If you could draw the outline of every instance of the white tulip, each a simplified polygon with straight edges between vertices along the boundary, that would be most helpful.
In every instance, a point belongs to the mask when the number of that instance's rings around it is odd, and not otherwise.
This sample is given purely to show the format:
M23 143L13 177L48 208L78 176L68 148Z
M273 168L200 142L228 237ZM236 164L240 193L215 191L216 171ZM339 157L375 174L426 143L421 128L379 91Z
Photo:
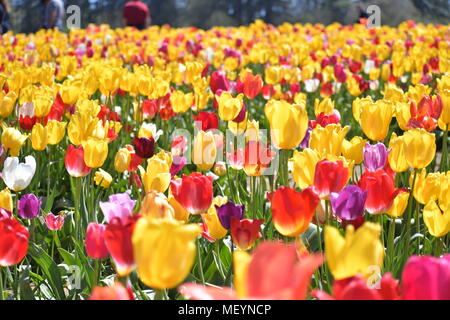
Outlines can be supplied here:
M19 163L19 159L16 157L10 157L6 159L3 170L2 177L4 181L8 188L14 191L22 191L28 187L35 174L36 170L36 159L32 156L27 156L25 159L25 163Z

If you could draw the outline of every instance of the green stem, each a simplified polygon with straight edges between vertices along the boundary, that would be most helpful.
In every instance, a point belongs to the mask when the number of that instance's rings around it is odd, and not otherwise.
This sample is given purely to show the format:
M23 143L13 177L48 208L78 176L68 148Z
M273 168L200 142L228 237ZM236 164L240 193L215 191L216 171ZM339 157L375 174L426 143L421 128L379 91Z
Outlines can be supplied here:
M202 282L202 284L205 284L205 281L203 269L203 265L201 257L200 248L201 248L200 244L200 240L197 240L197 256L200 270L200 274Z
M408 204L408 210L406 220L405 246L404 255L405 256L404 260L406 261L406 260L409 256L409 250L411 234L411 220L413 208L414 190L416 181L417 173L417 172L414 168L414 173L413 182L409 199Z
M416 202L416 231L418 235L420 232L420 206L418 202ZM420 245L421 241L420 237L418 237L417 253L420 254Z
M446 172L447 168L448 149L448 134L449 126L447 123L445 130L443 138L443 148L440 165L439 171L442 172Z
M395 228L395 218L391 217L389 225L387 251L389 259L388 260L389 266L389 270L393 272L394 262L394 248Z
M443 238L439 237L435 238L434 255L439 258L442 252L443 244Z
M3 279L3 269L4 268L0 267L0 299L1 301L5 300L4 294Z

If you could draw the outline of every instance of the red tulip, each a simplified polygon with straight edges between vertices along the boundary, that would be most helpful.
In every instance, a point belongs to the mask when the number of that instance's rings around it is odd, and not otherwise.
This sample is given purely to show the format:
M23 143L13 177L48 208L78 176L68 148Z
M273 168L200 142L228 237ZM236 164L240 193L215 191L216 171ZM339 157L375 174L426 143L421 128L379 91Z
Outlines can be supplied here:
M135 137L134 140L135 153L140 157L146 159L150 158L154 155L155 149L155 141L153 137L149 138L143 137L141 138Z
M206 131L210 130L211 129L218 129L218 125L219 123L217 115L211 112L200 112L197 116L193 116L194 120L201 123L199 130Z
M300 192L295 191L294 189L282 186L269 197L271 202L272 214L274 225L278 232L285 236L294 237L305 232L312 220L317 206L320 200L316 193L310 187Z
M210 176L205 176L197 172L195 172L187 176L185 175L180 179L171 180L171 191L175 199L191 214L201 214L206 212L211 206L213 198L213 178Z
M65 161L65 166L70 176L78 178L87 176L92 169L85 165L84 158L84 150L82 146L77 148L70 144L66 152Z
M85 247L88 256L94 259L105 259L108 255L108 250L105 244L105 235L104 237L105 229L105 225L94 223L89 223L86 234Z
M360 275L349 278L334 281L333 286L333 296L331 296L326 292L318 290L313 290L312 295L320 300L398 300L400 288L397 280L393 279L391 274L389 273L384 275L383 276L377 288L375 283L373 287L369 287L366 279Z
M2 216L1 214L0 219L0 267L7 267L15 265L22 261L27 253L28 249L29 233L27 229L16 220L12 218Z
M124 222L119 218L113 218L106 227L105 234L105 244L115 263L118 274L122 276L126 276L134 269L135 265L132 242L132 235L136 221L141 217L136 215L126 218Z
M143 119L154 119L159 110L159 105L158 100L154 99L155 100L144 100L141 105L141 111L143 115Z
M433 98L429 96L424 96L416 107L416 103L412 100L410 107L411 118L408 122L407 127L411 129L416 128L421 128L425 129L430 132L437 128L438 120L442 112L443 106L442 98L438 95Z
M228 80L224 71L216 71L212 73L210 83L210 88L211 90L215 95L218 90L229 91L230 89L230 84Z
M306 298L312 274L323 263L323 257L320 255L308 255L299 256L295 246L285 244L276 242L263 242L253 251L247 270L243 276L245 290L239 293L230 288L204 287L206 286L191 283L180 286L179 290L182 295L188 299L201 300L219 300L254 299L259 300L263 299L272 300L302 300Z
M66 107L66 106L61 97L59 93L58 93L49 113L44 119L44 122L46 125L49 120L53 120L62 121Z
M339 112L336 109L335 112L331 114L326 115L326 114L322 112L317 116L316 120L311 120L310 123L310 127L314 129L315 128L319 125L324 128L328 125L331 124L339 124L341 119Z
M113 286L107 287L95 287L90 295L89 300L109 300L107 301L116 300L134 300L134 295L131 287L125 288L121 283L117 282Z
M54 214L50 213L46 216L46 217L45 221L47 228L53 231L59 230L63 227L65 219L65 216L60 214L61 215L55 216Z
M255 220L246 219L240 220L234 217L231 220L231 234L233 241L236 246L242 250L248 250L253 246L257 239L262 238L262 234L260 232L260 226L264 221L263 219Z
M365 204L365 209L372 214L378 214L385 213L391 206L393 201L401 189L395 189L394 177L386 172L384 169L373 172L366 171L360 178L359 185L362 191L368 191L368 195Z
M249 99L254 99L261 91L263 84L263 82L260 75L259 74L255 76L250 72L248 72L244 78L243 87L243 92L245 96Z
M325 159L317 163L316 168L314 181L314 185L315 191L319 194L320 198L325 199L333 192L340 192L345 186L348 180L349 173L348 168L344 166L342 161L330 161Z
M264 99L268 100L275 94L275 90L273 86L271 85L264 85L262 88L262 95Z
M35 116L31 117L27 115L25 116L20 115L19 118L19 123L21 128L26 131L31 131L33 127L36 123L37 122L37 118Z
M341 63L337 63L334 68L334 74L338 82L343 83L345 83L347 78L347 75L343 64Z

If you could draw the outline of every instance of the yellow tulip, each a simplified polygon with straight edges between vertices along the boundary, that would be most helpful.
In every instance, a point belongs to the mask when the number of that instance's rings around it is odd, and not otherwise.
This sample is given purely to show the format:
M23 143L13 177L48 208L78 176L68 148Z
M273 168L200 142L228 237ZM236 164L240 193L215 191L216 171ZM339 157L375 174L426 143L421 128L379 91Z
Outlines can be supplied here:
M72 115L69 123L67 132L69 139L71 143L77 146L81 145L86 142L86 141L92 134L97 127L99 120L96 116L91 115L90 113L86 112L77 111L74 115Z
M183 113L189 110L192 106L194 102L194 96L192 92L186 94L180 91L175 91L171 94L170 98L171 104L174 112L179 113Z
M216 95L216 99L218 103L218 114L221 119L225 121L231 121L237 118L243 107L243 95L239 94L235 99L230 92L224 91L226 92L222 92L220 96Z
M445 178L443 174L434 172L427 174L426 169L422 169L420 173L417 174L414 186L413 194L416 201L424 205L431 201L436 201L440 197L441 187ZM414 179L414 173L412 173L409 180L411 187Z
M446 235L450 232L450 208L449 206L441 208L438 205L435 201L431 201L424 207L423 214L423 218L426 226L431 235L435 237L442 237Z
M221 223L218 216L217 211L215 207L217 206L219 207L227 203L228 201L227 197L218 196L213 199L213 202L207 213L202 215L203 220L207 227L209 235L216 240L221 239L225 237L227 233L227 229L224 228Z
M213 133L210 131L206 132L202 131L199 131L193 142L193 151L192 158L193 162L197 167L201 171L206 171L210 170L213 166L216 159L217 153L217 149L216 144Z
M435 156L436 152L436 141L434 134L430 133L423 129L414 129L408 131L404 133L403 137L404 145L404 152L406 160L408 164L411 168L421 169L427 167L433 160Z
M312 149L307 148L300 152L296 150L294 152L293 158L291 159L293 163L293 168L292 173L294 180L296 184L300 189L304 189L314 184L315 170L317 164L321 159L320 154L316 151Z
M301 143L305 136L308 128L308 117L305 104L296 104L292 105L283 100L279 101L271 100L265 105L265 113L270 123L271 135L274 145L281 149L292 149L297 147Z
M339 280L351 277L360 274L367 277L371 275L373 266L381 268L384 256L384 248L380 240L381 225L367 222L356 231L352 225L347 226L345 237L341 236L339 230L334 227L326 226L324 239L325 243L325 250L326 260L331 271L335 279Z
M192 224L184 224L172 219L156 219L140 218L136 224L132 238L134 256L137 267L138 276L144 284L155 289L169 289L178 286L188 275L195 261L196 250L196 246L194 241L202 231L198 225Z
M320 154L322 158L329 156L340 156L342 152L343 141L349 130L348 126L342 128L340 124L330 124L324 128L319 125L311 131L310 144L310 148L316 150Z
M246 142L251 141L259 141L259 122L255 120L252 120L247 122L247 126L245 134L246 140Z
M188 222L189 217L190 213L177 201L174 196L170 194L168 199L169 203L172 207L174 210L174 218L179 221L186 223Z
M395 105L395 114L399 127L404 131L410 130L407 126L408 123L411 118L410 107L409 103L404 102L400 102Z
M95 184L106 189L107 187L108 189L111 184L113 179L111 175L107 172L101 169L98 169L95 174L94 179Z
M410 194L409 192L400 192L395 198L390 209L388 210L387 214L392 217L396 218L402 216L405 211L407 207Z
M117 172L121 173L125 172L128 168L131 162L131 155L130 151L126 148L121 148L116 154L114 162L114 167Z
M387 100L388 100L393 103L404 102L405 102L405 98L403 90L394 85L390 84L388 84L387 87L384 92L384 99Z
M406 161L405 155L404 151L405 147L403 136L397 137L396 133L393 133L390 140L389 147L390 151L388 155L388 160L389 164L393 171L398 172L403 172L405 171L410 167Z
M345 158L352 160L357 164L361 164L363 161L363 153L364 147L368 141L359 136L355 136L349 141L345 139L343 140L342 149L342 153Z
M13 91L8 92L8 94L4 95L3 90L0 90L0 118L5 118L7 117L13 112L17 98L17 94Z
M352 105L352 109L353 115L355 119L358 123L360 123L361 111L363 107L363 106L374 103L373 102L372 99L370 96L363 98L357 98L353 101Z
M139 213L143 216L153 219L173 219L175 215L174 208L170 205L168 200L164 194L155 191L151 191L146 194L143 200L140 211Z
M53 100L52 97L42 94L38 94L34 96L32 100L34 107L35 116L38 118L42 118L46 116L47 116L50 111L53 104Z
M162 193L166 191L170 184L171 177L170 170L172 164L172 160L170 155L167 152L163 151L158 154L153 156L148 162L146 171L142 173L142 178L144 186L146 192L155 191Z
M450 89L445 89L447 90L442 90L439 94L442 100L442 104L443 106L441 115L439 119L439 126L441 130L450 130L450 125L449 127L450 121Z
M314 108L314 110L316 117L320 114L323 113L326 115L333 114L334 110L334 101L329 98L322 99L324 100L319 101L319 99L315 99Z
M28 136L24 135L18 130L14 128L9 127L5 129L4 130L1 137L1 142L3 145L6 151L10 150L9 151L11 157L18 157L22 146L25 142L27 140Z
M37 123L33 126L32 130L31 135L32 148L37 151L42 151L46 149L48 143L48 139L47 128L42 125L43 124Z
M108 154L108 144L106 140L102 140L97 138L90 137L83 145L84 151L84 160L86 165L91 168L100 168L104 163L107 158Z
M48 138L48 144L51 145L55 145L60 143L64 137L65 135L65 131L67 124L66 122L60 122L56 120L49 120L46 126Z
M283 75L283 71L282 67L278 66L271 66L267 68L265 68L265 82L268 84L273 85L277 84L282 81Z
M0 208L2 208L10 212L12 212L14 207L13 206L13 202L12 195L9 189L7 188L3 189L5 190L0 191Z
M393 116L393 109L389 102L384 100L379 100L374 103L369 103L361 105L360 124L363 131L368 138L374 141L381 141L385 139L389 131L389 127Z

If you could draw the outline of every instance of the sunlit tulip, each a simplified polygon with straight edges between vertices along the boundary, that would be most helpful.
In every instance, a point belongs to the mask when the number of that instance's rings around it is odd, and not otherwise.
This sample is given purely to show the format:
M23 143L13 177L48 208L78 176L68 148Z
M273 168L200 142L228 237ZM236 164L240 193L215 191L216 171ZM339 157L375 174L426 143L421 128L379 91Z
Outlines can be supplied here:
M200 125L198 129L202 131L207 131L211 129L218 129L219 123L219 121L217 115L211 112L200 112L197 116L193 116L195 122L199 122L201 124Z
M144 198L140 209L139 214L144 217L148 217L154 219L160 219L167 218L171 219L175 218L175 211L164 194L153 191L149 191Z
M391 104L387 101L381 100L371 103L361 104L360 108L360 124L363 131L366 136L373 141L381 141L385 139L388 133L390 124L393 116L393 108Z
M126 148L121 148L116 154L114 161L114 167L117 172L122 173L126 171L129 167L131 163L131 155L130 151Z
M217 212L216 207L221 207L227 203L227 198L219 196L213 199L213 204L210 208L207 213L202 215L202 219L204 224L206 225L206 229L209 237L215 240L219 240L223 238L227 235L228 229L224 228L221 222Z
M234 253L234 289L228 288L207 287L199 284L184 284L178 289L185 298L195 300L265 299L274 300L301 300L306 298L307 292L312 275L318 267L322 264L323 258L319 255L309 255L299 256L295 247L278 242L264 242L259 245L251 255L245 252L238 251ZM273 281L276 277L277 281Z
M244 250L248 250L253 247L256 241L263 236L260 231L260 227L264 220L262 219L257 220L245 219L241 220L232 216L230 226L230 232L234 243L239 249Z
M403 137L404 147L404 154L409 167L417 169L421 169L427 167L433 160L435 156L436 150L436 139L434 134L428 132L423 129L414 129L408 131L404 133Z
M186 222L188 221L190 214L173 196L173 195L170 194L168 200L171 207L173 208L174 212L174 218L179 221L187 223Z
M400 190L395 188L395 184L393 176L384 170L379 170L375 172L371 172L367 171L363 173L358 184L361 189L368 192L367 199L365 203L365 209L372 214L378 214L385 213L392 205L392 203Z
M142 178L146 192L152 191L161 192L165 192L168 188L170 184L171 178L170 170L172 163L172 159L169 153L163 151L149 159L147 163L147 167L146 171L142 174Z
M273 66L265 68L265 76L264 78L266 83L272 85L274 85L278 83L282 80L283 72L282 68L279 66Z
M390 216L396 218L402 216L407 208L408 203L410 194L407 190L402 190L401 192L396 195L390 208L386 213Z
M438 120L440 116L443 109L443 103L441 97L438 95L434 97L424 96L416 106L416 102L414 101L411 102L410 110L411 116L407 124L408 129L418 128L422 128L430 132L437 128Z
M93 179L96 185L102 187L106 189L107 187L108 189L111 184L113 179L111 175L107 172L102 169L98 169L95 173L95 175Z
M171 191L175 199L191 214L201 214L207 212L207 211L211 205L213 198L213 178L210 176L205 176L196 172L187 176L185 175L179 179L171 180Z
M275 152L271 152L269 145L266 146L260 142L254 141L249 141L246 146L243 152L244 154L244 162L243 168L246 174L250 176L261 176L270 165L272 160L275 156ZM238 158L236 159L240 159L239 150L236 155Z
M108 223L114 218L117 217L124 221L128 217L132 215L134 208L136 204L136 200L131 200L130 196L126 193L119 194L110 195L107 202L99 202L99 205L105 218Z
M197 167L201 171L209 171L213 166L216 159L217 153L217 148L215 140L212 132L199 131L193 142L193 151L192 158L193 162Z
M36 170L36 159L32 156L26 156L25 159L25 163L19 163L19 158L7 158L4 164L2 175L3 180L9 189L15 191L21 191L27 188L31 182L35 174Z
M260 92L262 88L263 84L261 77L261 75L257 75L255 76L250 72L248 72L244 78L243 81L243 92L245 96L249 99L254 99Z
M116 269L118 274L123 277L128 275L135 267L135 262L133 252L132 237L136 222L139 218L139 216L129 216L123 221L119 218L115 217L105 226L104 237L105 245L115 263Z
M31 135L32 148L37 151L42 151L46 149L48 142L48 138L47 131L46 127L42 126L42 125L38 123L33 126L33 127Z
M170 99L171 105L173 109L174 112L179 113L183 113L189 110L192 106L194 102L194 97L193 93L189 93L185 94L183 92L179 91L175 91L171 94Z
M1 138L1 142L5 149L5 150L9 151L10 156L13 157L18 157L22 146L25 142L27 140L28 136L24 135L18 130L14 128L9 127L5 129L4 128Z
M216 94L216 99L218 103L218 114L221 119L225 121L232 121L237 118L243 107L243 95L238 95L237 97L233 97L231 93L227 92L222 92L219 97Z
M156 219L140 218L136 224L132 239L135 260L139 277L144 284L155 289L162 289L173 288L180 284L188 275L195 261L196 247L194 241L201 232L201 228L197 225L191 224L186 225L171 219Z
M343 128L340 125L332 124L323 128L319 126L312 130L309 144L310 148L316 150L322 157L333 156L340 156L342 152L342 148L345 137L349 130L349 127L347 126Z
M403 136L397 137L396 133L393 133L389 145L389 149L388 159L389 165L392 170L396 172L403 172L407 170L409 166L406 160L404 151L405 147Z
M450 232L450 207L445 207L441 208L435 201L431 201L424 207L423 214L423 218L426 226L431 235L435 237L442 237L446 235Z
M294 237L305 232L312 220L317 206L320 200L311 187L299 192L298 192L291 188L281 187L279 189L269 196L272 212L272 218L274 225L278 232L285 236Z
M42 118L48 115L50 111L53 104L53 99L49 96L42 94L38 94L33 97L33 101L34 109L36 117L41 118Z
M27 194L22 196L18 202L18 213L21 218L26 219L32 219L36 217L39 213L40 211L40 200L33 194Z
M417 173L414 185L414 189L413 194L416 201L424 205L428 204L431 201L436 201L440 196L441 188L444 184L445 175L438 173L434 173L434 172L427 174L426 170L422 169L419 174ZM409 180L411 188L414 180L414 174L412 173Z
M342 144L342 148L341 150L344 157L348 159L353 160L356 164L360 164L363 162L364 150L364 146L366 145L367 141L361 137L357 136L353 138L349 141L344 139Z
M77 178L84 177L88 175L92 170L85 164L84 157L84 150L82 146L78 147L74 147L74 146L70 144L66 152L65 161L65 166L70 176Z
M364 159L364 166L367 171L374 172L385 167L388 156L388 151L383 143L377 143L376 145L366 144L363 155Z
M215 95L219 90L226 91L230 90L230 85L225 72L221 71L216 71L211 74L210 86L211 90Z
M314 181L314 188L315 192L317 192L321 199L328 199L329 195L334 192L340 192L344 188L348 181L349 177L349 172L348 167L345 167L343 161L336 161L322 160L317 163L315 172Z
M2 208L10 212L14 211L13 210L13 202L12 195L9 189L7 188L3 189L5 190L0 191L0 208Z
M13 91L8 92L5 96L3 90L1 90L0 93L0 118L6 118L13 112L17 98L17 94Z
M108 251L105 244L104 231L105 233L105 225L94 223L90 223L87 228L85 244L86 252L88 256L94 259L105 259L108 255Z
M83 144L84 156L84 161L86 165L91 168L99 168L103 165L107 158L108 154L108 141L102 140L95 138L90 138Z
M265 114L269 121L273 143L277 147L281 149L292 149L298 146L302 141L305 136L308 125L308 118L305 105L292 105L284 101L278 101L270 100L265 107Z
M21 262L24 258L27 253L28 249L29 233L27 229L16 220L12 218L5 218L0 217L0 243L3 245L0 245L0 267L7 267L15 265Z
M47 133L47 141L49 145L55 145L59 144L64 137L65 135L65 131L67 124L66 122L62 122L55 120L49 120L47 123L46 127Z
M373 267L381 268L384 256L384 249L380 240L381 226L377 224L367 222L361 227L355 231L352 225L347 226L345 237L341 236L339 230L330 226L325 226L325 248L326 260L331 272L336 280L340 280L360 274L367 277L373 274Z

